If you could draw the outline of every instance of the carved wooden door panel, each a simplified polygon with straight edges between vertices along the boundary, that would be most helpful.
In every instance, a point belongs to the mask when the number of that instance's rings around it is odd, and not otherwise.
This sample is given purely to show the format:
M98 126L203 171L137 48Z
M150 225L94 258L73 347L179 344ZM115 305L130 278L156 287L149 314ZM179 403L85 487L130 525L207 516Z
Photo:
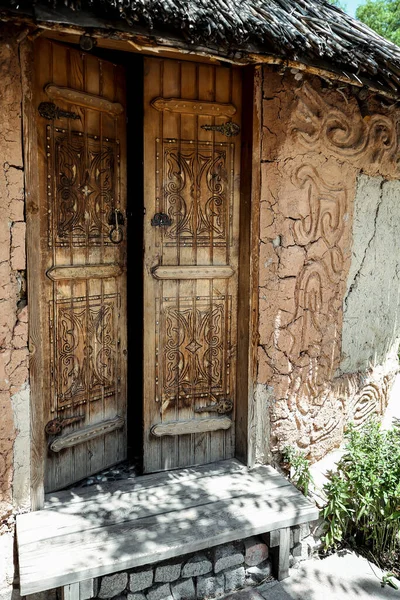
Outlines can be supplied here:
M42 342L43 370L41 377L45 429L36 434L46 437L45 489L49 491L63 487L124 459L126 455L126 289L125 278L126 244L125 221L126 190L125 111L125 78L123 68L66 46L42 39L37 41L35 49L35 89L34 100L39 158L40 200L36 215L40 222L40 247L36 248L41 292L39 318Z
M145 185L144 362L144 470L148 472L205 463L232 457L234 453L238 261L241 83L239 70L204 64L147 58L145 62L144 101L145 109L144 142Z

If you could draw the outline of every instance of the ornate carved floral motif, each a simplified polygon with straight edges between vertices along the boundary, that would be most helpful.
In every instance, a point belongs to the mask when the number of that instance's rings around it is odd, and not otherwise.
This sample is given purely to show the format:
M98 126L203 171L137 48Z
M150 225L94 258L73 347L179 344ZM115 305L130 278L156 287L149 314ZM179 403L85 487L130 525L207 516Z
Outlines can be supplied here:
M229 394L229 375L230 369L227 360L230 337L227 328L227 311L229 311L230 298L214 299L204 297L193 300L184 298L180 299L178 308L173 299L163 302L160 333L162 341L159 348L163 348L160 373L162 378L162 398L164 409L180 398L184 404L196 397L214 395Z
M204 142L164 140L164 211L172 219L172 225L164 230L165 242L169 245L181 244L190 245L208 245L212 243L219 246L229 244L229 219L232 189L231 174L233 154L230 144L220 143L214 145Z
M51 224L56 245L61 246L78 246L110 244L110 218L117 204L118 158L117 141L58 128L53 129L49 125L47 129L49 139L53 136L53 152L48 153L49 173L54 173L54 181L48 185L54 189L48 196L55 198L49 208L52 215Z
M86 403L88 398L92 401L115 394L116 337L115 322L117 295L104 295L56 302L55 326L56 336L54 343L54 367L57 373L55 379L57 383L56 395L57 409L63 409L69 406Z

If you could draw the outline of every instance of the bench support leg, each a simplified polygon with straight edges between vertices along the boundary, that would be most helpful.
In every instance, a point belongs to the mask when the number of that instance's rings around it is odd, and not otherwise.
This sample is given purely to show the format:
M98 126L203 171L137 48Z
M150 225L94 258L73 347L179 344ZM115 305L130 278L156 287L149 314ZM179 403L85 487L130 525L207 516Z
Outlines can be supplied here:
M61 596L62 600L88 600L96 595L94 591L94 579L90 579L79 582L67 585L61 588L62 594Z
M62 596L62 600L80 600L79 585L79 583L74 583L62 587L61 589L62 593L61 598Z
M289 563L290 541L290 526L270 533L270 546L273 569L275 577L280 581L288 577L289 575Z

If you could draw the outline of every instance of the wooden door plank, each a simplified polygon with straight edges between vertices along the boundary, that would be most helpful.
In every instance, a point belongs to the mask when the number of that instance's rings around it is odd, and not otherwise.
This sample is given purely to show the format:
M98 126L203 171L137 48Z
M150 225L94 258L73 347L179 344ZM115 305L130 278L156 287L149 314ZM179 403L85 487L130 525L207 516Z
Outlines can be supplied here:
M183 60L180 64L180 96L193 102L193 107L198 97L198 66L194 63L188 63ZM187 114L185 109L180 113L179 138L183 142L180 148L181 154L187 154L188 140L195 144L197 134L196 130L197 124L196 111L192 114ZM195 453L195 434L189 433L178 438L178 461L177 466L185 466L189 464L196 464ZM195 268L197 263L196 256L196 248L194 244L182 245L178 239L177 246L176 264L181 268ZM188 307L187 302L180 303L180 299L193 298L195 294L195 284L193 275L187 280L180 279L177 285L177 307L184 312ZM186 392L191 401L186 401L182 398L178 413L178 418L183 421L187 419L194 420L195 416L194 409L195 398L194 400L193 371L190 376L191 384Z
M264 406L260 414L255 406L254 383L257 379L258 317L258 264L259 228L261 161L261 139L260 134L261 128L262 77L258 68L248 67L243 72L243 103L241 172L240 237L238 316L238 339L242 340L238 347L236 434L236 456L250 466L256 463L256 437L259 437L264 449L270 445L266 433L270 430L267 423L268 413ZM258 460L263 463L266 457L262 453Z
M174 358L174 350L170 350L174 345L175 340L168 323L172 315L179 315L181 311L181 301L187 284L179 280L175 281L166 280L161 282L159 288L160 316L159 323L160 345L159 361L160 366L159 375L159 394L161 401L161 423L168 421L177 421L187 415L186 407L182 405L181 369L179 364L171 368ZM162 136L161 159L160 164L162 177L160 181L163 191L163 211L170 210L169 203L171 185L170 162L174 156L172 152L167 155L169 142L177 149L177 158L181 150L182 130L182 119L180 113L164 111L162 115ZM172 468L189 463L180 463L180 441L184 442L184 450L189 462L191 457L190 448L185 442L191 436L187 435L181 439L172 437L156 440L153 435L153 446L158 446L161 452L163 469ZM174 97L181 96L183 83L182 74L183 63L179 61L163 61L163 97ZM163 265L178 265L185 264L184 256L187 252L180 244L179 239L171 241L167 237L168 231L160 230L159 235L161 253L160 260ZM176 319L173 326L179 339L183 331L181 319ZM172 394L166 392L167 375L169 384L174 387L175 398L170 401ZM168 402L163 401L168 394ZM178 169L183 167L179 164ZM179 217L175 216L174 221Z

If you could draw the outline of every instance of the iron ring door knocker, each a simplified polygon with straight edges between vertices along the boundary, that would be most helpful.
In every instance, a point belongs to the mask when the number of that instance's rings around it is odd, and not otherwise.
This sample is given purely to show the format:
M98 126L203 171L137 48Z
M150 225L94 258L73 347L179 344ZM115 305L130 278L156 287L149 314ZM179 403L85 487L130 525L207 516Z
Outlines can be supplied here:
M122 227L124 224L124 218L122 213L119 209L115 208L113 212L110 214L109 221L109 225L112 225L112 228L110 230L109 237L112 243L117 244L121 243L123 239L123 232Z

